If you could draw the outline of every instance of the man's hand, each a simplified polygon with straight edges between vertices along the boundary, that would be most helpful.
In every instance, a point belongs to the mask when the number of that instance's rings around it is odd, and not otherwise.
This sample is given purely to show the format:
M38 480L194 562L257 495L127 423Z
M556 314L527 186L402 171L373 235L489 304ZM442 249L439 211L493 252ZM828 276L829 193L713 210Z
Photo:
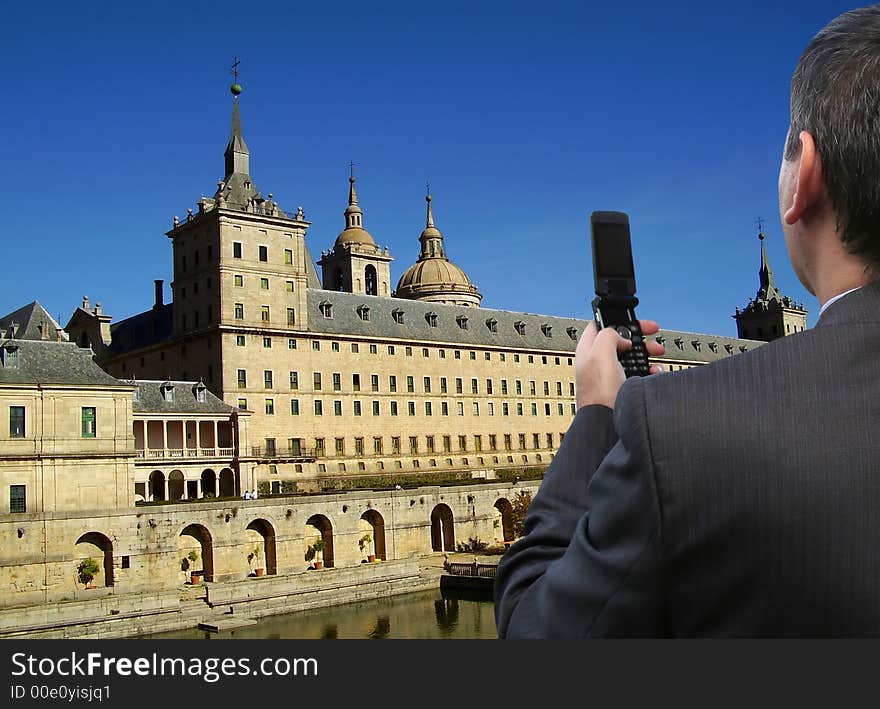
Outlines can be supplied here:
M613 409L617 394L626 377L623 369L618 360L618 353L628 350L632 346L632 342L620 336L613 328L607 327L597 333L595 321L591 321L581 336L576 349L576 402L578 408L595 404L603 405ZM649 320L638 320L644 336L655 334L660 329L656 322ZM660 356L666 351L662 344L653 341L645 340L648 356ZM651 365L650 372L654 374L663 370L657 365Z

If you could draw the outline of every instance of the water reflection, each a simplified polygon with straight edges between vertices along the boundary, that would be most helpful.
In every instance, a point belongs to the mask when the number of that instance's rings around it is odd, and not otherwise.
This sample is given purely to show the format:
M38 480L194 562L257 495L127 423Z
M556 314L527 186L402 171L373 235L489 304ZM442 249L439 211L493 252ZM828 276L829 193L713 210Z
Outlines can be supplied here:
M144 636L157 639L174 638L203 639L395 639L467 638L497 639L492 601L443 597L438 590L387 597L329 608L316 609L258 619L257 624L214 633L194 629Z

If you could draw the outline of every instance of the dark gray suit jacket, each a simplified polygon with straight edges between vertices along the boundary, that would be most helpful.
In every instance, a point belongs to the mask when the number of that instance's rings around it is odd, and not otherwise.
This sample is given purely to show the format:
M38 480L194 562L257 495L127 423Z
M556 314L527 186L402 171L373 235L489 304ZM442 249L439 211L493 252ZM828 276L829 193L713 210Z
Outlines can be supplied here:
M495 612L500 637L835 637L880 636L880 280L831 303L814 328L715 363L677 373L628 380L620 390L614 410L594 405L580 410L528 511L525 536L502 557L495 585Z

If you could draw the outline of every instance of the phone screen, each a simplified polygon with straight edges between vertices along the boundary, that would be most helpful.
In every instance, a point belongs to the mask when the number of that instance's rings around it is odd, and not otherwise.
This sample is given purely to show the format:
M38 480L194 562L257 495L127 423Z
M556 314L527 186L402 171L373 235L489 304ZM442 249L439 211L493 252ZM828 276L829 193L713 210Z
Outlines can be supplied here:
M634 272L628 224L604 222L596 225L593 238L596 262L596 271L604 278L634 278Z

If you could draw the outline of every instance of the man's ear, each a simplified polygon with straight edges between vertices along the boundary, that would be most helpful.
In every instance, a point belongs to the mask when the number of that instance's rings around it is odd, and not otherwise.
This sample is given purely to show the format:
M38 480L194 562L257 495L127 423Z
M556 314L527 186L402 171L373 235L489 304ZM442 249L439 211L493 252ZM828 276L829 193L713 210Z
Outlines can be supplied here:
M799 135L800 147L793 176L796 181L793 197L790 205L783 215L786 224L792 225L804 217L807 213L824 199L826 190L821 165L821 159L816 149L815 142L812 135L806 131L801 131Z

